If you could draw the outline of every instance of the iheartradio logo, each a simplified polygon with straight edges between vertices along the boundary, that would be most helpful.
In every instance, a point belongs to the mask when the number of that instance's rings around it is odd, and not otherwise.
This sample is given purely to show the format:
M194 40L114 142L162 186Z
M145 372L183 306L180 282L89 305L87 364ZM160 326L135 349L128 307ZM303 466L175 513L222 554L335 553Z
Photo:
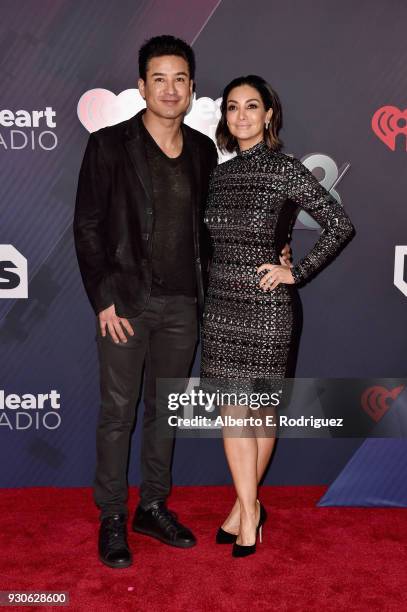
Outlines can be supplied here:
M122 92L117 96L109 90L98 88L87 91L83 94L78 102L77 111L79 119L88 132L93 132L107 126L113 125L131 118L145 106L145 102L139 93L138 89L129 89Z
M389 390L382 386L376 386L370 387L363 392L361 398L361 404L364 411L376 422L378 422L390 408L389 400L395 401L402 391L404 390L405 386L401 385L389 391Z
M406 150L407 152L407 108L403 111L394 106L387 105L380 108L373 115L371 124L374 132L392 151L396 151L396 137L400 134L404 134Z
M113 125L131 118L145 106L145 101L141 96L138 89L128 89L117 95L106 89L99 88L86 91L79 100L77 110L80 121L89 132L95 131L107 126ZM221 97L216 100L206 97L196 98L195 93L187 113L184 122L188 125L214 138L215 130L221 115L220 111Z
M104 127L116 124L129 119L146 106L145 101L141 96L138 89L127 89L117 95L108 90L101 88L97 88L85 92L78 101L77 112L79 119L88 132L94 132ZM221 115L220 110L221 98L214 100L208 97L196 98L195 93L183 122L195 129L200 131L215 140L215 131ZM220 161L225 161L234 155L232 154L219 154Z

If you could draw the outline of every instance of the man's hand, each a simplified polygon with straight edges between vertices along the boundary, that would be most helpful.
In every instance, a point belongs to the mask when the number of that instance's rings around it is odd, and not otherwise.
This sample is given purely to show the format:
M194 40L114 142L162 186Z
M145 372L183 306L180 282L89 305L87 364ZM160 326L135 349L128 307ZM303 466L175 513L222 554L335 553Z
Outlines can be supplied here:
M113 304L98 314L99 322L102 336L105 337L107 328L115 343L121 342L126 343L127 339L124 333L123 328L132 336L134 335L133 329L128 320L117 316L115 310L114 304Z
M291 263L292 257L292 252L290 247L288 243L286 243L286 244L282 250L280 255L279 257L281 265L285 265L289 267L293 267L293 264Z

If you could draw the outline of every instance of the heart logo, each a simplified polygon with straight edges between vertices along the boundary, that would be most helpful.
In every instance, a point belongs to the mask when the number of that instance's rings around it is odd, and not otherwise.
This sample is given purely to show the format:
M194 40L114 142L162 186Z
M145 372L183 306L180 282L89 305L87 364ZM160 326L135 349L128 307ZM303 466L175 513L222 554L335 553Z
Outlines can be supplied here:
M77 107L77 113L81 122L90 133L107 126L116 124L132 117L140 110L145 107L145 102L136 88L124 90L118 96L108 90L101 88L97 88L85 92L79 100ZM198 130L214 139L215 131L221 115L220 110L221 98L214 100L207 97L196 98L195 93L184 120L186 124Z
M404 385L396 387L390 391L382 386L376 386L370 387L364 391L361 397L361 404L364 411L376 422L378 422L390 408L389 404L387 402L390 398L393 402L404 389Z
M84 93L79 100L77 107L77 112L79 119L88 132L93 132L105 127L116 124L131 118L146 105L137 88L125 90L117 95L108 90L101 88L95 88ZM215 100L207 97L196 98L195 93L184 119L185 124L207 135L214 141L216 128L221 115L220 111L221 97ZM223 162L236 154L219 152L219 161Z
M104 127L116 124L129 119L145 106L145 101L141 96L138 89L129 89L122 92L117 96L109 90L98 88L87 91L83 94L79 100L77 107L78 116L81 122L89 132L94 132Z
M406 152L407 150L407 108L403 111L396 107L387 105L380 108L375 112L372 118L371 125L374 132L391 150L395 151L396 147L396 138L398 134L405 134Z

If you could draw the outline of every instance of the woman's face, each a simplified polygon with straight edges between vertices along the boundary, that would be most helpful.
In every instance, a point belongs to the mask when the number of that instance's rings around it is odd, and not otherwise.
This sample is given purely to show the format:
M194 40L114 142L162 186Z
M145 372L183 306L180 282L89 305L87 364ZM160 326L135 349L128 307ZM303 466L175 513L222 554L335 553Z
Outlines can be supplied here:
M263 139L263 131L265 124L271 120L272 108L266 112L260 93L255 88L245 84L234 88L230 91L227 100L226 120L230 133L237 138L240 149L246 149L255 145Z

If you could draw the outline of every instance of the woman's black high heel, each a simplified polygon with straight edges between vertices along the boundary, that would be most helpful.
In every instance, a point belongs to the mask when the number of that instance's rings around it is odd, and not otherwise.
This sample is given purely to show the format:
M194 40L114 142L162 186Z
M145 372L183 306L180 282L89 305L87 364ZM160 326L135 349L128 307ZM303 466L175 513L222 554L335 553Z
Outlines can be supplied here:
M256 542L253 545L240 545L234 542L232 550L232 557L245 557L252 554L256 553ZM257 536L259 533L259 539L262 543L262 528L267 518L267 513L265 509L259 501L260 505L260 515L258 524L256 530L256 540L257 542Z
M219 544L234 544L237 538L237 535L231 533L224 530L220 527L217 532L216 537L216 543Z
M237 534L233 534L224 530L221 526L217 531L216 538L216 543L219 544L233 544L235 543L237 538ZM265 511L261 504L259 500L255 500L260 504L260 512L262 512L262 507L264 513Z

